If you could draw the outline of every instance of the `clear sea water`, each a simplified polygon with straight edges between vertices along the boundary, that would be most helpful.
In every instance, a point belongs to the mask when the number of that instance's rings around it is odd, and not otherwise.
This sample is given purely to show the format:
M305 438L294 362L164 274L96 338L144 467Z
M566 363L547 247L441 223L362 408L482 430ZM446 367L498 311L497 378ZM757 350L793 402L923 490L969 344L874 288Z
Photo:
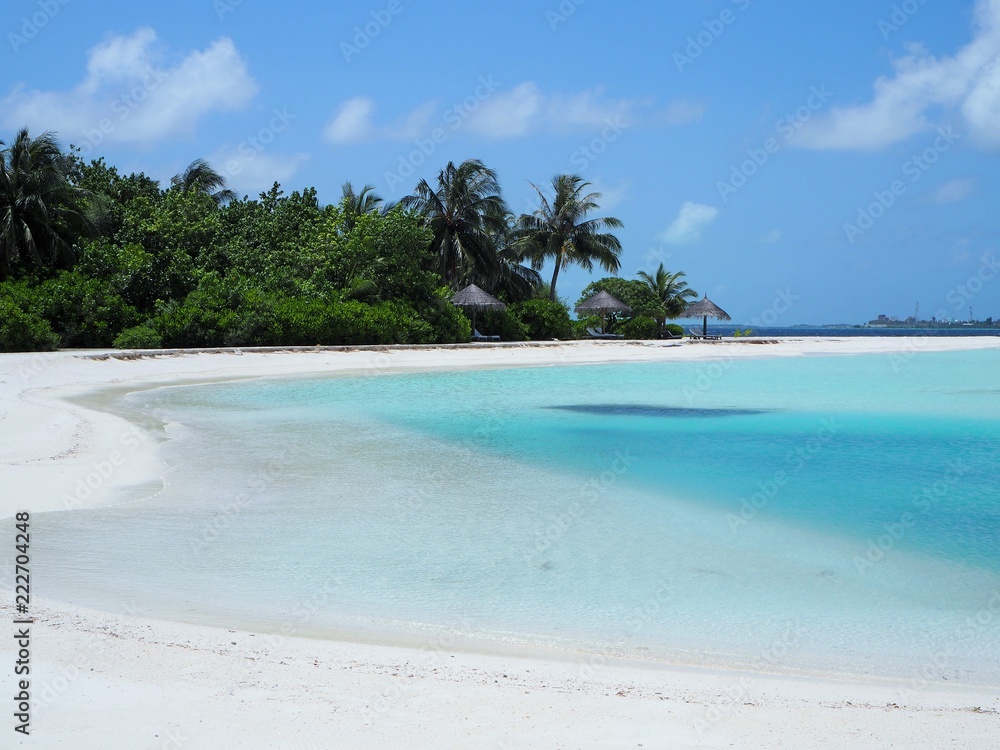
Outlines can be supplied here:
M554 367L251 381L158 389L129 395L118 405L164 425L165 489L152 497L99 510L39 515L33 520L37 594L118 612L306 635L434 644L443 632L466 635L474 648L534 646L689 663L1000 685L1000 351L975 351Z

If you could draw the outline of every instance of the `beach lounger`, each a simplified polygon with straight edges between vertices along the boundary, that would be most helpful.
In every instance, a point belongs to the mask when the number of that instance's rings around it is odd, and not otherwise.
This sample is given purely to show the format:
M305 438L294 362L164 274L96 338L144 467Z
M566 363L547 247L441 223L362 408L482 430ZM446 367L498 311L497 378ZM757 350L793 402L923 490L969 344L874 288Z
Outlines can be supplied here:
M722 337L717 335L706 335L697 332L689 328L688 331L690 337L695 339L702 340L721 340Z
M500 342L500 335L484 335L474 329L472 336L472 340L476 342L489 342L493 341Z
M596 339L620 339L624 338L623 335L618 334L604 333L602 329L588 327L586 330L590 337Z

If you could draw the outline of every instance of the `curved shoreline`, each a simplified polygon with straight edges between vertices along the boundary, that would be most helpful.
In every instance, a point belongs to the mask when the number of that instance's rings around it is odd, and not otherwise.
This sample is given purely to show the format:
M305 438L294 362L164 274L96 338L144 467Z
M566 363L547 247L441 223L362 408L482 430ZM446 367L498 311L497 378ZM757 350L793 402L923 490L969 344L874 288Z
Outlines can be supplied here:
M419 732L428 722L467 722L478 737L513 738L509 747L557 746L540 740L539 727L556 727L567 746L578 746L604 735L613 747L670 736L679 742L764 745L771 731L780 731L793 747L812 747L848 725L874 740L891 738L909 746L940 746L958 734L972 746L983 746L998 726L999 698L988 691L867 680L859 682L620 662L592 664L571 655L566 659L466 653L454 641L430 640L424 648L314 641L289 633L255 634L136 618L125 609L118 617L48 602L38 612L38 683L54 685L60 673L69 686L35 712L40 734L63 738L94 721L87 715L111 699L136 704L121 732L123 746L140 746L147 726L173 727L214 746L279 746L269 733L293 705L307 714L299 740L323 738L356 747L437 747L433 732ZM20 440L6 441L0 460L0 478L6 487L0 517L26 507L33 512L97 506L123 487L148 481L160 469L155 444L113 463L110 458L132 426L120 416L94 410L79 400L109 387L129 389L273 376L357 374L419 369L542 366L614 362L716 360L728 357L882 353L904 357L915 351L1000 348L1000 338L890 338L790 340L767 346L596 342L500 347L335 349L321 351L158 353L152 356L67 352L44 355L0 355L0 425ZM115 470L75 506L63 500L98 465L111 463ZM95 728L73 742L83 748L114 745ZM498 715L485 716L477 709L484 701L500 707ZM915 711L922 717L920 732L907 726ZM540 712L538 692L552 710Z

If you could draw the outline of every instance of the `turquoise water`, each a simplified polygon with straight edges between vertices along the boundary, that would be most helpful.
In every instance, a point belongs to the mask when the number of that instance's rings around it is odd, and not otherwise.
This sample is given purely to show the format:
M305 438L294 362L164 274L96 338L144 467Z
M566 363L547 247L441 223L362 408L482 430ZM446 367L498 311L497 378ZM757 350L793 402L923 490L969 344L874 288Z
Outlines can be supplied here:
M430 641L442 630L468 635L477 647L518 644L783 671L843 672L1000 685L1000 384L1000 351L518 369L259 381L163 389L129 395L122 405L166 424L166 488L154 498L102 510L38 516L34 538L39 594L115 611L321 636Z

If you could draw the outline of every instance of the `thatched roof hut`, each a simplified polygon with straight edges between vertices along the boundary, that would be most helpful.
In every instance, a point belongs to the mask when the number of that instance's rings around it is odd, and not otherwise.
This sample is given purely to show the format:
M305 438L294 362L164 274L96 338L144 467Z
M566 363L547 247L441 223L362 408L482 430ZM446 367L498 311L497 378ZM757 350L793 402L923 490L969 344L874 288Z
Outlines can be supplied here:
M711 318L728 321L731 320L731 316L713 302L708 299L706 295L703 299L688 306L680 317L694 319L698 317L703 317L703 335L707 337L707 320L710 316Z
M490 309L505 310L507 305L483 290L474 284L470 284L455 294L451 300L453 304L466 310L471 310L473 334L476 334L476 315L478 311Z
M604 330L606 315L613 312L628 313L632 313L632 308L612 295L607 292L602 290L593 295L589 298L575 307L576 313L591 314L596 313L600 315L602 322L602 331Z

